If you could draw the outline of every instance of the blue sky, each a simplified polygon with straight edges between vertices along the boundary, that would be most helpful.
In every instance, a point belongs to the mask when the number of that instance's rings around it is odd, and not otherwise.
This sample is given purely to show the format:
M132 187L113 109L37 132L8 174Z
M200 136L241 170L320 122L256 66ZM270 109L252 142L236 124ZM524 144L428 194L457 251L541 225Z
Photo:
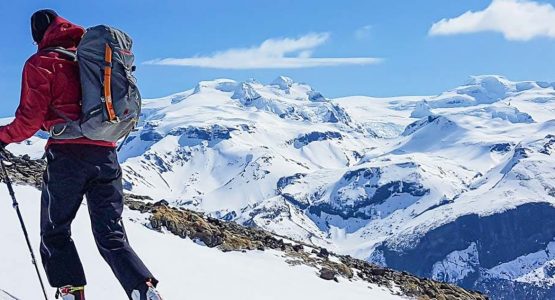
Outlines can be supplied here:
M225 77L240 80L254 78L267 83L279 75L287 75L298 81L307 82L328 97L355 95L386 96L435 94L464 83L470 75L501 74L513 80L532 80L555 81L555 2L542 0L495 0L497 4L489 0L448 1L442 0L389 0L385 1L355 0L331 1L305 0L175 1L153 0L119 1L113 0L79 1L28 1L0 1L1 32L4 37L0 45L0 91L3 103L0 109L0 116L11 116L19 100L21 69L24 62L35 50L30 36L29 17L37 9L52 8L67 19L86 27L103 23L121 28L134 37L140 87L145 98L159 97L191 88L199 81Z

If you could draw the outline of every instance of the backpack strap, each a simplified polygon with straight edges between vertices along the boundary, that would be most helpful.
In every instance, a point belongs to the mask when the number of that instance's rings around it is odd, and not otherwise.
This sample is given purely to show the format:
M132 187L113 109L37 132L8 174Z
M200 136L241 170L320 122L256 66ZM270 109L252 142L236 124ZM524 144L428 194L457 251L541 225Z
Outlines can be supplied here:
M62 47L50 47L42 49L42 51L53 52L58 53L64 56L65 56L65 58L71 61L77 61L77 56L75 52L73 51L68 50Z
M68 50L62 47L48 47L41 50L44 51L51 52L55 52L64 55L72 61L77 61L77 57L75 52L73 51ZM51 111L59 117L63 119L67 122L71 122L74 120L72 120L59 110L52 105L49 105L49 110Z
M68 116L58 109L51 104L50 104L48 108L50 112L63 119L66 122L64 123L54 125L49 129L50 137L56 139L73 139L80 138L84 136L81 130L80 124L80 120L71 120ZM61 54L61 56L69 61L77 61L77 57L75 51L68 50L62 47L50 47L42 49L42 51L51 52L55 52Z

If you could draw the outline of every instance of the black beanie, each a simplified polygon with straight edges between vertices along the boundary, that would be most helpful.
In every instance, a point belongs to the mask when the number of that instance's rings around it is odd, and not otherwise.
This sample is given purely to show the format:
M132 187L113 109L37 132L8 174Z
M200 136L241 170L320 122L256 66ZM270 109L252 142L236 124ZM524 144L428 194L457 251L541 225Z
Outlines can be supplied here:
M54 10L48 9L44 9L36 12L32 15L31 20L31 26L33 39L36 43L40 43L45 33L49 26L52 22L58 15Z

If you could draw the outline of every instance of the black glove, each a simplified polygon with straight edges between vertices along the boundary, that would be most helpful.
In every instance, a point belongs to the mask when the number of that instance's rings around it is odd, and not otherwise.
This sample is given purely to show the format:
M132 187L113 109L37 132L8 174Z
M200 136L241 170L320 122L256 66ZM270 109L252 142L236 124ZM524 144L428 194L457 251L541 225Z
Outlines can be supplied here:
M0 141L0 150L4 151L6 146L9 144L2 141ZM0 131L2 128L3 130L5 126L0 126Z
M5 162L7 154L8 153L6 149L5 148L8 144L1 141L0 142L0 158L2 158Z

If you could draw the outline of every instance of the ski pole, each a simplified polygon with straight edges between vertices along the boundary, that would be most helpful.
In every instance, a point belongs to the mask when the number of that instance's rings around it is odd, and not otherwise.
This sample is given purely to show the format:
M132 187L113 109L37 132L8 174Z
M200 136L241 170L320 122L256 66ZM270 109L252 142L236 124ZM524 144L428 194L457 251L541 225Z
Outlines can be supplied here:
M32 246L29 239L28 234L22 215L20 211L18 202L17 202L11 181L8 176L8 173L4 163L4 158L3 154L0 154L0 163L5 183L7 187L12 200L12 205L16 212L24 235L31 255L32 263L33 264L37 274L42 290L45 300L48 300L46 290L37 264Z

